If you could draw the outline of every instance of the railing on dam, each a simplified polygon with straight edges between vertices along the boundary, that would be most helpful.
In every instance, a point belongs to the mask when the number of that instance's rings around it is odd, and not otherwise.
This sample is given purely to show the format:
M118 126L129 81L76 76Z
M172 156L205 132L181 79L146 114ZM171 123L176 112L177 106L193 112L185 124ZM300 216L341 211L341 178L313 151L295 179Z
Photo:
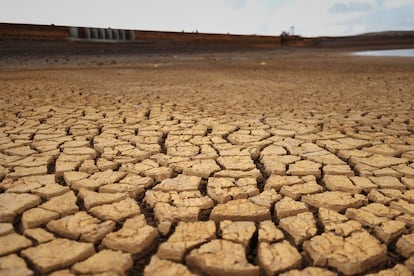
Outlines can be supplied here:
M112 42L135 41L135 32L131 30L116 29L106 28L98 28L76 27L70 27L69 33L70 33L69 39L74 40L102 41L103 42Z

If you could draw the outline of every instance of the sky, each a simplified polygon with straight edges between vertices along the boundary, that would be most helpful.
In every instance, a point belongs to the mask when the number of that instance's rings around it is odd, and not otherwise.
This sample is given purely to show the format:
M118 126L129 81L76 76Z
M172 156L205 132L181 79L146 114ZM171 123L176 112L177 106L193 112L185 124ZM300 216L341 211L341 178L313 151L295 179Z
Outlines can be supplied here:
M175 31L243 34L278 35L283 31L289 31L293 29L295 34L306 36L317 36L332 35L336 36L360 34L370 32L394 30L414 30L414 0L355 0L351 1L333 0L69 0L0 0L0 22L15 23L50 24L72 26L105 27L146 30Z

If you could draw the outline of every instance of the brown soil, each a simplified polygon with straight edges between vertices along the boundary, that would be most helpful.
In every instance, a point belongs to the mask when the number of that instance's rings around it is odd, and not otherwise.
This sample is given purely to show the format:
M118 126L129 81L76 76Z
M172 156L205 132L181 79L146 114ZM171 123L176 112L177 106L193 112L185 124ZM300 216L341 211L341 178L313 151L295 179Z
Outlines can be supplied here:
M203 176L197 191L169 191L171 198L164 204L177 205L171 227L165 236L160 234L149 247L132 256L135 263L129 272L135 275L142 274L158 247L174 233L176 224L182 220L195 220L178 212L187 208L200 208L198 220L207 221L218 205L199 207L200 201L209 198L208 180L204 174L210 168L188 169L188 160L209 159L217 160L218 156L248 156L248 163L235 162L212 172L209 177L256 178L257 194L250 196L248 205L266 206L268 212L256 220L250 217L253 207L246 207L246 214L235 214L233 209L227 217L231 220L247 219L251 221L272 220L279 229L280 219L276 216L275 203L290 194L275 190L280 196L272 198L268 193L267 160L284 163L286 170L279 175L287 175L286 185L315 183L324 188L311 193L331 195L334 201L319 204L317 196L307 202L307 215L316 221L315 229L294 242L295 231L287 227L283 228L284 239L298 250L291 254L302 260L281 268L268 263L269 255L292 247L280 244L258 254L260 236L257 229L249 243L244 265L260 266L259 273L278 273L293 269L304 269L312 263L332 271L353 274L379 271L404 262L414 249L406 248L401 256L403 236L413 231L414 210L411 192L414 175L414 58L357 57L344 50L311 50L283 49L270 51L198 52L151 52L127 51L123 54L121 48L107 52L98 47L102 53L91 54L92 48L79 54L73 50L52 49L50 54L43 49L10 51L0 61L0 197L7 192L33 194L45 183L22 190L26 177L35 174L55 174L57 169L65 171L80 170L83 160L103 158L120 163L113 169L152 178L155 186L144 187L146 191L153 189L165 178L173 178L178 174ZM378 251L365 256L366 248L354 248L356 261L350 266L341 264L331 255L316 248L318 241L349 245L368 235L370 244ZM156 227L165 221L167 214L157 215L146 201L146 195L142 193L135 199L146 219L147 227ZM225 262L208 270L203 263L204 257L200 255L200 259L187 263L185 256L181 263L193 272L221 271L231 273L232 266ZM34 206L23 203L9 209L17 213L11 217L0 212L0 222L13 223L16 229L21 226L20 215ZM325 176L329 165L329 174L344 175L358 195L350 195L337 183L326 185ZM359 209L376 202L383 203L390 215L371 209L351 218L347 209ZM4 254L17 253L38 273L42 271L22 248L12 248ZM389 234L382 223L389 220L404 221L405 227ZM380 176L390 176L396 185L382 190L379 180ZM40 163L42 154L53 158L39 165L40 170L22 157L32 157ZM293 212L285 222L300 225L303 215ZM187 255L217 242L206 241L192 246ZM88 140L87 145L64 147L66 140ZM330 209L331 222L322 221L319 213L322 208ZM148 151L148 155L131 154L131 148L115 148L125 142L140 153ZM221 212L230 212L231 202L240 199L235 197L222 204ZM350 174L370 183L369 189L358 185ZM384 232L391 237L388 245L380 241L377 235ZM270 145L277 146L286 153L271 153ZM191 204L184 200L184 193L194 193ZM212 152L202 153L201 145L211 145ZM301 201L314 195L300 194L293 199ZM105 179L97 179L92 189L105 184ZM69 185L62 177L55 177L58 185ZM161 175L163 166L171 168L169 174ZM73 262L65 259L65 268L71 269ZM159 152L149 150L149 145L158 145ZM160 166L151 170L145 167L144 163ZM103 146L107 141L117 141L115 146ZM41 197L37 209L49 199ZM7 205L7 199L0 198L0 206ZM120 222L113 231L118 231L124 222ZM296 155L300 160L285 161ZM194 146L200 147L200 152L192 152ZM223 251L209 248L219 255ZM365 219L364 214L369 212L373 215ZM74 185L69 186L80 197ZM0 231L0 239L7 234ZM99 241L95 248L101 250ZM166 212L174 212L164 206Z

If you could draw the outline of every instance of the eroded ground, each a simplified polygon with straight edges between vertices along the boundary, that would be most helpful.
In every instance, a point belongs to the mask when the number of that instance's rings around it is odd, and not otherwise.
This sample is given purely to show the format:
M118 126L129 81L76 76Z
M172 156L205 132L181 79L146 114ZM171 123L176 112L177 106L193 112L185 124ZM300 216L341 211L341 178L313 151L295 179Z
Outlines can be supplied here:
M7 68L4 64L0 72L1 109L0 136L0 275L52 274L57 275L87 274L204 275L270 275L282 273L286 275L319 275L385 273L379 275L410 275L414 266L414 60L350 57L335 53L285 53L263 52L188 56L136 57L115 62L98 57L99 62L84 60L82 64L45 65L44 60L36 66Z

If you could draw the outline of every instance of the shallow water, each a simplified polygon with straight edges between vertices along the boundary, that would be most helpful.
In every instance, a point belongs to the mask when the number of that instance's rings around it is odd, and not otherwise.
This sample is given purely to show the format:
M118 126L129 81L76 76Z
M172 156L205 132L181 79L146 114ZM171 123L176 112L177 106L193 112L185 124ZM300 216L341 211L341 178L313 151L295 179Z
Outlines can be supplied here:
M414 57L414 49L399 49L395 50L384 50L368 51L364 51L352 53L355 55L364 56L391 56L410 57Z

